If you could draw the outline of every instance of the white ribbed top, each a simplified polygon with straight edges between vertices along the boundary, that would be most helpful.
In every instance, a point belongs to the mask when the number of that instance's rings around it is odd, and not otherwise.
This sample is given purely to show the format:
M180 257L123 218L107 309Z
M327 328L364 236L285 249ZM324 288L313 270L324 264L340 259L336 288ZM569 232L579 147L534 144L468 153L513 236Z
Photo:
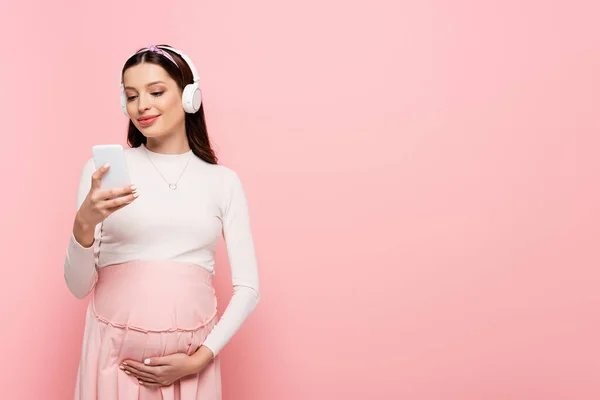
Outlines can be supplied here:
M88 248L81 246L71 234L64 265L65 278L70 291L79 298L85 297L93 288L96 277L96 269L113 264L137 260L170 260L196 264L214 274L214 259L216 247L221 234L225 240L231 271L234 293L221 318L204 343L216 356L232 337L259 302L259 284L257 263L250 224L248 207L242 184L236 172L226 166L209 164L190 152L176 155L151 152L143 146L124 150L132 184L137 185L140 195L135 201L112 214L96 227L94 244ZM91 187L91 176L96 169L92 157L84 165L78 190L77 209L81 206ZM180 179L176 190L171 190L164 178L170 182L175 182L189 160L188 165Z

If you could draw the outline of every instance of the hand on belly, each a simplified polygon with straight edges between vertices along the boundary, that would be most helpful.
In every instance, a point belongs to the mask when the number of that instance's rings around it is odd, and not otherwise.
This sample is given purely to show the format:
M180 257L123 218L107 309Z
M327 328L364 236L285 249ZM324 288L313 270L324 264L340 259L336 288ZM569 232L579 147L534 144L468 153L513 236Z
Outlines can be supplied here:
M137 379L140 384L149 387L153 387L168 386L186 376L196 373L192 357L182 353L177 353L162 357L155 357L147 359L143 362L132 360L125 360L119 367L129 375Z

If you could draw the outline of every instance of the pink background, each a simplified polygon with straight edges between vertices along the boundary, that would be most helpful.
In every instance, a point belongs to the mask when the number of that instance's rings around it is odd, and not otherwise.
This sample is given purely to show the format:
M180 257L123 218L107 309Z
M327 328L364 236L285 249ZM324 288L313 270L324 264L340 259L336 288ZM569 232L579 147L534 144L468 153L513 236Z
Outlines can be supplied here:
M63 281L62 262L72 222L79 172L94 143L124 142L126 123L118 104L118 75L123 62L136 48L163 41L186 51L197 64L201 77L209 130L222 163L239 171L247 189L261 270L262 301L256 311L222 353L225 399L266 400L347 399L600 399L599 179L600 5L595 1L326 1L130 1L96 2L58 1L3 1L0 6L2 45L0 72L2 219L0 226L3 259L0 283L0 399L71 399L79 355L86 302L71 297ZM220 244L217 282L222 309L231 294L226 254Z

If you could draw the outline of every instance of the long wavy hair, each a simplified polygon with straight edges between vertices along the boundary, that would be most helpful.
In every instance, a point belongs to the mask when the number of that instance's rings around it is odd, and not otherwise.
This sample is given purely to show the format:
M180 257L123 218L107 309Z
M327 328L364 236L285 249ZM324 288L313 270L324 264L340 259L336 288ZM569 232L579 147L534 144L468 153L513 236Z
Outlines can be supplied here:
M193 75L191 70L185 61L178 54L166 49L162 49L170 54L178 64L179 68L165 57L156 53L149 51L135 54L128 59L122 70L121 77L128 68L143 63L151 63L161 66L176 82L182 92L187 84L193 83ZM186 135L191 149L194 154L206 162L213 164L217 164L218 160L211 145L206 126L204 111L204 104L203 100L200 108L195 114L185 113L185 125ZM130 119L128 127L127 142L132 147L138 147L147 142L147 138L138 130ZM173 46L161 45L171 47Z

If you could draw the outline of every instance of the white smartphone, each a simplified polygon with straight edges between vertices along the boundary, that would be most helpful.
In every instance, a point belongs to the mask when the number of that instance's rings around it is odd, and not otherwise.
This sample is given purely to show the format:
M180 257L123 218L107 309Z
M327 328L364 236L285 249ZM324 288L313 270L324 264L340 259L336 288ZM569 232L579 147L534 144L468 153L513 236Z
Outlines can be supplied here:
M130 178L125 155L123 148L120 144L106 144L102 145L96 145L92 147L92 152L96 170L107 163L111 165L107 172L103 175L101 183L102 190L103 189L121 188L130 185Z

